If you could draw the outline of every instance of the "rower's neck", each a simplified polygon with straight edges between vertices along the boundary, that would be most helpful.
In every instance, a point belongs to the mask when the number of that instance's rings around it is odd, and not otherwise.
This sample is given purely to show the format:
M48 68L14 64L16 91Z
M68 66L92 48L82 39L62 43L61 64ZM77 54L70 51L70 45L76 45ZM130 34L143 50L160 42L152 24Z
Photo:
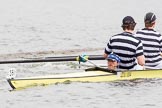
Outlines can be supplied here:
M126 29L126 30L123 31L133 34L133 30L131 30Z
M150 27L145 27L148 29L154 29L154 26Z

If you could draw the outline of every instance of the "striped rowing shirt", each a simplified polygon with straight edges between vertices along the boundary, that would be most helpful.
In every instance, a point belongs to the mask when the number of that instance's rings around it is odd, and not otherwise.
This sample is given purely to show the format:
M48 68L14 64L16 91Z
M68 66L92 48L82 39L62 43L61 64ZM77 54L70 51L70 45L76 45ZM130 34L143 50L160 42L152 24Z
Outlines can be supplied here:
M152 29L150 29L144 28L144 29L137 31L136 36L138 38L142 41L143 45L144 53L145 57L145 61L146 65L145 63L146 66L150 66L152 67L157 66L162 59L160 55L162 51L162 38L161 34L157 32Z
M119 64L119 69L131 69L138 64L136 62L136 57L143 55L143 49L142 42L138 39L131 33L125 32L123 32L123 33L112 36L107 44L106 49L105 47L105 52L106 54L110 54L112 52L116 54L120 57L121 61Z

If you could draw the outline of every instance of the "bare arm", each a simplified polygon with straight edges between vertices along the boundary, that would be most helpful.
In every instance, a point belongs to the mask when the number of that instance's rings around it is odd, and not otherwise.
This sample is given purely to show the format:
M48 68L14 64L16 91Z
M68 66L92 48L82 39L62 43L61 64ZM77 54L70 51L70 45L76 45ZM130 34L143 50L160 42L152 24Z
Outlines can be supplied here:
M107 58L108 54L104 53L103 57L106 58Z

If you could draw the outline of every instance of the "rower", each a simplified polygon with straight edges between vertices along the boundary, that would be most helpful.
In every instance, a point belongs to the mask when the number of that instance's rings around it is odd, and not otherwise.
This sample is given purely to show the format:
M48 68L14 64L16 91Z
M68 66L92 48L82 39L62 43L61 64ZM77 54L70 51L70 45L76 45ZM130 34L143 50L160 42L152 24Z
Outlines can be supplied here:
M112 53L108 55L106 59L107 61L108 70L117 70L119 67L120 60L119 56L118 56L115 54Z

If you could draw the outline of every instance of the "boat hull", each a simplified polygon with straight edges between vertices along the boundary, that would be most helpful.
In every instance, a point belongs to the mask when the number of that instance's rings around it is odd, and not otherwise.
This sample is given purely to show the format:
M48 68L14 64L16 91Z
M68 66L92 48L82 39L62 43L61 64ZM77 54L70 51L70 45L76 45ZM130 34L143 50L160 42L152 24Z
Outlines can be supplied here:
M72 73L56 75L43 76L37 77L18 78L12 79L7 79L7 80L12 88L15 89L27 88L28 87L41 85L45 86L44 85L56 84L60 83L75 82L102 82L115 81L126 80L130 80L142 78L162 78L162 70L151 70L133 71L129 71L113 73L101 71L97 70L98 71L94 71L82 72Z

